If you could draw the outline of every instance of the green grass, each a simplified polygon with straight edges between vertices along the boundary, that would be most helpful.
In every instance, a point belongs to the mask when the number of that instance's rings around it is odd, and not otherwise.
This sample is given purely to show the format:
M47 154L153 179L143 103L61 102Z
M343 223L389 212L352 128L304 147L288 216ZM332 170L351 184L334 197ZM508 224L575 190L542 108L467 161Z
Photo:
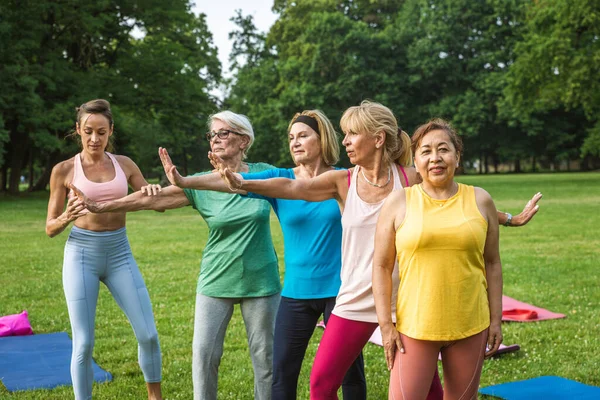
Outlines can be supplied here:
M501 227L501 249L504 271L504 293L517 299L569 315L566 319L532 323L509 323L503 325L505 344L519 343L523 350L485 362L481 386L547 375L557 375L600 387L600 308L600 206L600 173L566 174L463 176L459 181L484 187L492 194L498 208L516 214L535 191L544 192L540 212L527 227L519 229ZM191 369L191 351L194 297L200 257L207 238L207 230L199 215L190 207L161 214L153 212L132 213L128 217L128 236L151 296L163 353L163 392L166 399L188 399L192 398ZM27 309L35 333L45 333L70 330L61 277L63 247L67 237L67 231L50 240L44 233L47 193L25 195L20 198L0 197L0 315L12 314ZM131 328L106 289L100 292L96 323L95 361L114 375L113 382L94 385L94 399L142 399L145 395L143 378L137 363L136 341ZM220 369L219 399L252 399L253 374L241 317L237 308L225 338L225 350ZM371 344L365 347L365 361L370 399L386 399L388 377L381 348ZM71 387L65 387L47 391L30 391L11 394L0 384L0 399L72 399ZM300 379L299 398L308 398L308 379L311 365L322 330L316 330L310 345ZM273 219L274 238L283 270L281 234L277 222Z

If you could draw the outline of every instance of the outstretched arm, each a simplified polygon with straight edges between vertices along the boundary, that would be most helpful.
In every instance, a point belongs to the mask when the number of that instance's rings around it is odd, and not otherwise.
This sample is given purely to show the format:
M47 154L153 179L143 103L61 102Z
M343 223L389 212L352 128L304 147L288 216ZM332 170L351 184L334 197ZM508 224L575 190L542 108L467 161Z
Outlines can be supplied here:
M310 201L322 201L330 199L335 199L344 203L347 192L347 185L346 183L347 171L343 170L335 170L329 171L310 179L298 179L276 178L261 180L244 180L240 174L236 174L231 171L223 164L221 158L210 152L209 157L212 163L223 178L230 190L237 191L250 192L273 198L296 199Z
M133 193L120 199L106 202L96 202L90 199L76 187L71 184L69 186L89 211L95 213L118 212L124 212L146 210L151 210L160 211L170 209L179 208L190 204L185 194L182 189L175 186L169 186L153 196L149 196L139 191Z
M508 213L500 211L497 211L497 215L498 221L500 225L511 226L517 227L526 225L533 217L537 213L539 209L538 201L542 198L542 194L538 191L527 203L524 208L522 212L514 216L512 216Z
M217 155L209 153L210 160L218 173L195 176L182 177L177 171L170 158L166 149L160 148L159 153L165 172L171 183L180 187L201 190L210 190L243 194L250 192L269 197L275 198L298 199L310 201L321 201L333 198L339 199L338 188L340 177L344 180L346 175L346 171L330 171L311 179L294 180L283 178L276 178L261 180L244 180L241 175L233 172L227 167Z
M245 191L235 190L229 187L227 182L222 179L220 174L216 173L206 174L198 176L191 176L185 177L181 176L176 167L173 163L166 148L159 147L159 156L166 175L171 184L181 188L186 188L200 190L210 190L222 192L235 192L241 194L245 194Z

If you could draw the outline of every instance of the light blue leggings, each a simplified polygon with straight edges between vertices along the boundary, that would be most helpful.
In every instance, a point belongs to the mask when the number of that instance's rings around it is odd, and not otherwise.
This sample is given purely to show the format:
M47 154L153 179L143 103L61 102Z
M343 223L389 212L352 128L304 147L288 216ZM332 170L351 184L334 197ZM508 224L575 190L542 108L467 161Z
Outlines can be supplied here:
M161 381L161 358L160 347L149 295L130 248L125 228L104 232L90 231L73 226L65 247L63 269L63 285L72 329L73 345L71 364L71 373L75 399L91 399L93 377L92 362L95 316L100 280L106 285L132 326L138 342L138 360L146 382L153 383Z

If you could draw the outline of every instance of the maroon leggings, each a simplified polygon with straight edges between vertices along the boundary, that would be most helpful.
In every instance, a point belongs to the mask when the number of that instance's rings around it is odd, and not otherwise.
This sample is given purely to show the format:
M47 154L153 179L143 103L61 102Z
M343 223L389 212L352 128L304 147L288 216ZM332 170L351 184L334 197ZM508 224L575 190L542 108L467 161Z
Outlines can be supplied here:
M441 350L444 375L444 400L464 400L476 398L483 363L485 346L487 338L487 329L477 334L460 340L449 342L417 340L401 334L401 339L404 347L405 353L396 352L393 368L391 372L389 395L389 400L406 400L425 399L431 391L429 386L427 377L437 374L437 366L438 356Z
M377 327L378 323L373 323L350 320L332 314L329 320L317 351L310 378L310 400L321 400L338 399L337 392L341 385L346 372L360 353ZM432 379L427 400L442 400L443 393L437 370L432 375Z

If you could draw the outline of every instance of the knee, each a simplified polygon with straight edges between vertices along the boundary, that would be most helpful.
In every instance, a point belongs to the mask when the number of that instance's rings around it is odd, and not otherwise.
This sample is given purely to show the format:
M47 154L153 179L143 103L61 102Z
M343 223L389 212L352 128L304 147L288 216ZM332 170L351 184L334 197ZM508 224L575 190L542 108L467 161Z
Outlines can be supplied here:
M223 354L223 347L215 346L214 343L209 343L203 342L201 343L195 343L193 347L193 359L200 363L205 364L218 365Z
M83 338L79 338L75 339L73 343L73 347L74 359L76 359L77 363L81 364L85 362L90 359L91 359L93 351L94 343L94 339L85 337Z
M158 334L156 330L152 330L154 331L148 331L146 332L142 335L138 335L137 339L138 339L139 346L143 348L156 348L160 345L159 344Z
M331 380L327 378L327 376L316 371L312 371L310 377L310 397L312 400L319 399L328 399L332 398L331 393L337 393L337 389Z

